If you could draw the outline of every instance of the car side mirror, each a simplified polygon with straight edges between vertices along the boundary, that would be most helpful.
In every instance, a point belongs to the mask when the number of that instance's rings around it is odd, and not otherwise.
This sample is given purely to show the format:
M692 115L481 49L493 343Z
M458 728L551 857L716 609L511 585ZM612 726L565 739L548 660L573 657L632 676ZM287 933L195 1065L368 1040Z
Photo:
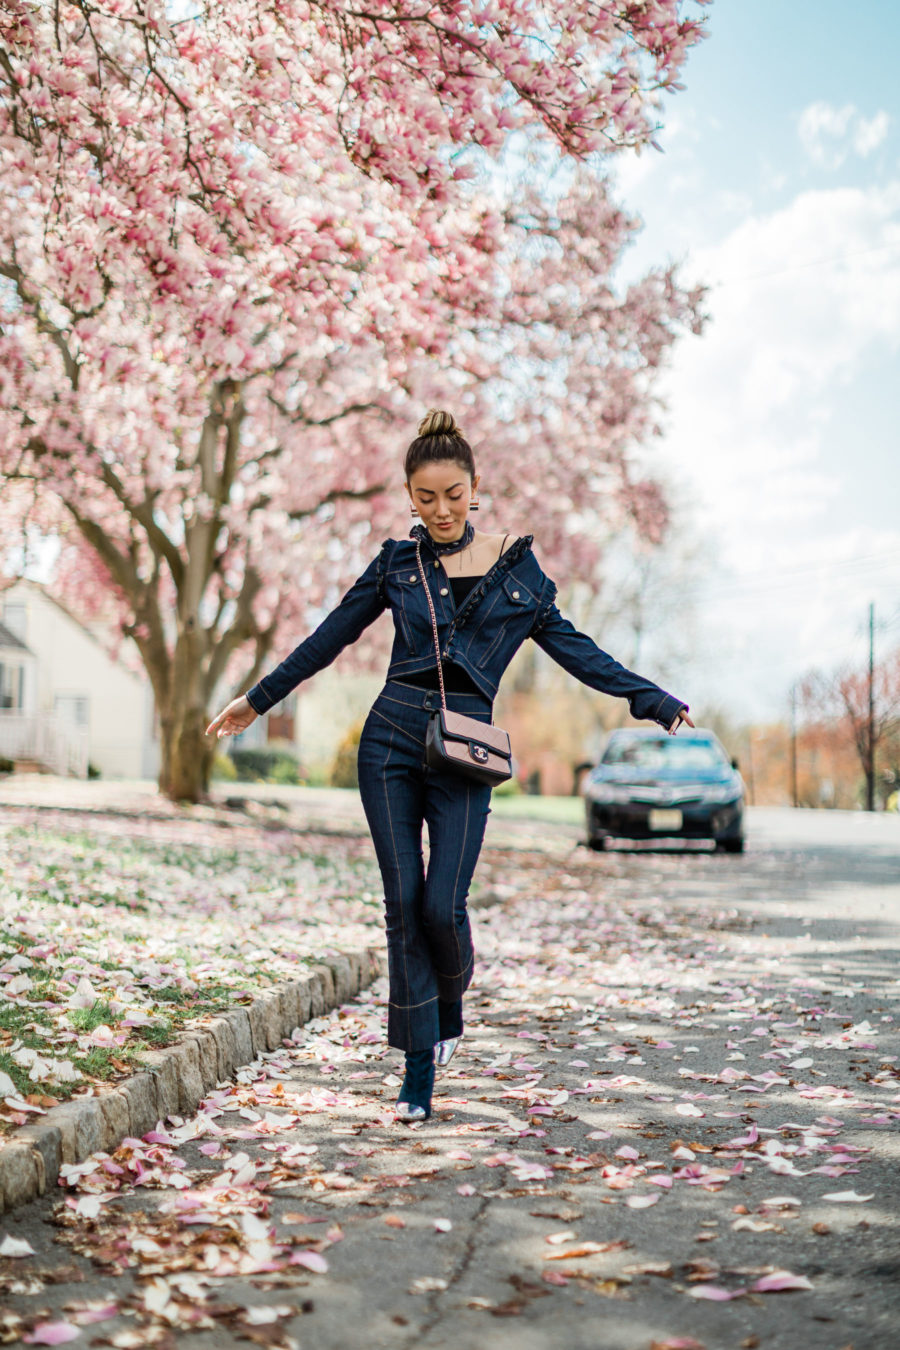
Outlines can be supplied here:
M737 758L731 758L731 767L736 770L740 769L739 768L739 764Z

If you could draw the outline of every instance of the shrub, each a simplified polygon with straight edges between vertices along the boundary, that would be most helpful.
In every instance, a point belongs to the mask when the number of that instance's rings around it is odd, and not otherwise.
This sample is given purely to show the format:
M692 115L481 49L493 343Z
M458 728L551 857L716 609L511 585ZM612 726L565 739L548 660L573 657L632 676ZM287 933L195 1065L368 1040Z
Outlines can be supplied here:
M282 755L275 763L269 777L269 782L285 785L299 785L301 780L297 762L286 755Z
M236 767L230 756L221 752L216 754L213 764L211 776L214 780L229 781L235 781L238 776Z
M240 781L263 782L272 782L284 784L298 784L300 779L296 756L283 747L270 745L257 747L235 748L231 751L231 758L235 771L235 777Z
M334 787L351 788L358 788L357 753L363 724L361 720L350 728L341 742L335 755L330 774L330 785Z
M262 782L267 779L282 752L269 747L232 748L231 755L238 780Z

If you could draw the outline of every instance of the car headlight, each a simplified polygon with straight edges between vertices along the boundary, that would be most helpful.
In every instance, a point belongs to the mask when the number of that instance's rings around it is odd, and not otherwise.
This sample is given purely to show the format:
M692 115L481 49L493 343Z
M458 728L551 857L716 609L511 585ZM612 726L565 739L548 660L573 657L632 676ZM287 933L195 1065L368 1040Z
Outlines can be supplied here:
M741 795L741 789L734 783L724 783L722 784L712 784L704 785L702 789L702 800L708 803L722 803L740 800Z
M590 783L587 792L589 798L598 803L610 803L628 801L631 795L632 789L627 785L596 781Z

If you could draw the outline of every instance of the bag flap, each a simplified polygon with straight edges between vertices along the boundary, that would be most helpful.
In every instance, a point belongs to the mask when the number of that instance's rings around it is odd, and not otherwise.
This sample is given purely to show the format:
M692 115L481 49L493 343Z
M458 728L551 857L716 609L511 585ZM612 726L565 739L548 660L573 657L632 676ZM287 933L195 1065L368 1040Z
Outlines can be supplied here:
M511 776L510 762L507 756L476 746L478 753L473 755L469 744L461 741L450 740L444 742L445 762L457 764L461 769L471 769L475 766L489 774Z
M512 755L509 734L503 729L456 712L443 709L439 711L444 735L456 739L475 742L485 745L498 754L508 757Z

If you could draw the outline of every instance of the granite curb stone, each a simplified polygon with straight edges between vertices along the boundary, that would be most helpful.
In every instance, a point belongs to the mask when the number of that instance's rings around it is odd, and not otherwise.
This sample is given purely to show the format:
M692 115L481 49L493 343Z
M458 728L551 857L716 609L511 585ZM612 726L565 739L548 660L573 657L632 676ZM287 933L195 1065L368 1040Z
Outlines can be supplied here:
M262 992L249 1004L218 1015L209 1024L189 1030L172 1046L144 1054L145 1068L110 1091L73 1099L51 1109L40 1122L21 1127L0 1149L0 1214L26 1204L57 1184L61 1165L81 1162L98 1150L112 1152L125 1137L142 1137L169 1115L192 1115L204 1096L262 1053L275 1050L296 1027L343 1004L385 970L385 960L380 946L368 945L352 952L333 955L314 964L306 976Z

